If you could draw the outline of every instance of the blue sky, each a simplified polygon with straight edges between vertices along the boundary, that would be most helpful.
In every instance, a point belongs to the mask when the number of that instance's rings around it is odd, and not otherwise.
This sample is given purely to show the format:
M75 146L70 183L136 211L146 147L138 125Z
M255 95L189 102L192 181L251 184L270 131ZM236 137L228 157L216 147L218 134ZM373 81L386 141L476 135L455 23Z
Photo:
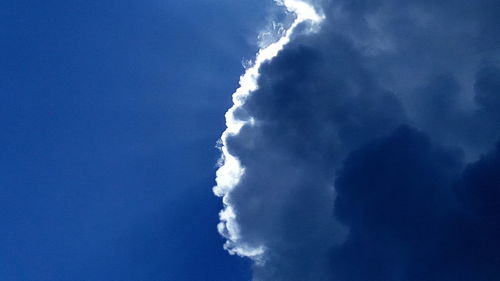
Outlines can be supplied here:
M241 61L243 57L251 58L257 47L254 43L259 27L265 22L266 10L260 1L5 1L0 4L0 77L0 125L2 129L0 140L0 205L0 280L220 280L222 274L229 280L249 279L249 269L246 263L225 253L222 248L223 240L215 230L221 203L211 192L218 153L213 147L224 127L223 115L230 103L230 93L235 89L242 70Z

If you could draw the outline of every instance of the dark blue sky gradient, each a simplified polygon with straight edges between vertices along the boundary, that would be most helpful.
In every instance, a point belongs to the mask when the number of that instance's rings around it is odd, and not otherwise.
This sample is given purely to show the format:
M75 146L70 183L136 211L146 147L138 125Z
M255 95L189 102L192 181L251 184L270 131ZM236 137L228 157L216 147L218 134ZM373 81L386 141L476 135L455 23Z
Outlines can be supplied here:
M250 275L247 263L229 255L221 249L223 241L216 232L217 214L222 202L212 195L215 162L219 154L213 147L224 126L223 114L230 104L230 94L237 86L238 77L242 71L240 59L252 57L257 47L252 42L265 22L268 1L3 1L0 5L0 148L0 281L23 280L121 280L248 280Z

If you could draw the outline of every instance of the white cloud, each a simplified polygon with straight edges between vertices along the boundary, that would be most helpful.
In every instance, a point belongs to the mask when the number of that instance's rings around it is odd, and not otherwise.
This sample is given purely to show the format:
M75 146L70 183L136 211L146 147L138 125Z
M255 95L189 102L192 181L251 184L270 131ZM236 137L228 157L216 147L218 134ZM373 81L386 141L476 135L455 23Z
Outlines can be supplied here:
M294 14L295 20L276 42L269 44L265 48L260 49L252 66L246 69L245 73L240 77L239 88L232 94L233 106L225 113L226 125L226 129L223 133L220 140L219 147L222 153L220 166L216 173L216 185L213 190L217 196L223 197L224 208L220 214L220 222L218 226L218 230L227 240L224 246L230 253L251 258L258 263L263 262L262 256L265 252L265 245L252 245L242 240L239 234L238 218L233 209L230 202L231 192L238 187L238 183L245 172L245 168L241 164L239 160L235 155L231 155L227 148L227 143L228 137L238 134L243 126L248 124L252 125L253 119L242 120L235 116L235 112L244 104L247 97L258 88L257 81L260 74L259 72L262 64L273 59L290 41L291 36L298 25L305 22L310 22L312 26L319 24L325 18L319 13L308 3L298 0L281 0L275 2L285 7L287 11Z

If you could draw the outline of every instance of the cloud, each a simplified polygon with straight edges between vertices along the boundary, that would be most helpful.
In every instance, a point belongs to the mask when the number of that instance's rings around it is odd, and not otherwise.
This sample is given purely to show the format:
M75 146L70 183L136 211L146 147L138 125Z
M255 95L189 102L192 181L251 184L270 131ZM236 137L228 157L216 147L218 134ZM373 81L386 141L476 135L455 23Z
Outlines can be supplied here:
M240 164L240 160L229 151L227 143L230 138L234 136L238 136L242 127L252 125L254 120L253 117L247 116L243 117L238 114L250 94L258 89L257 80L259 78L261 65L268 61L272 60L289 42L292 35L297 26L303 23L318 23L324 18L314 10L315 9L304 2L297 0L284 0L276 3L284 6L288 12L293 13L295 18L286 32L275 42L266 46L265 48L260 49L252 66L246 70L245 74L240 79L240 86L233 95L233 105L225 114L227 127L221 137L219 146L221 150L222 154L216 180L217 184L214 188L214 193L219 196L223 197L224 207L220 214L221 223L217 226L219 231L227 240L225 247L230 253L253 258L259 262L264 252L264 246L257 242L247 241L241 238L239 227L234 209L231 202L231 194L235 186L238 185L245 172L245 168Z
M386 138L371 142L350 154L336 181L338 196L335 208L338 219L350 227L350 235L346 242L332 251L332 275L337 280L416 280L496 280L500 274L500 250L498 220L500 197L500 147L469 166L461 173L461 157L458 151L433 144L427 136L410 128L402 127Z
M500 137L500 36L500 4L493 0L465 1L340 0L299 2L288 5L290 11L301 11L305 6L325 15L319 29L297 21L275 45L260 51L254 64L241 78L240 87L233 96L235 105L226 114L228 128L221 138L222 164L217 173L216 194L223 196L224 205L219 230L227 240L226 247L230 252L254 259L254 280L265 281L344 280L348 281L469 280L495 280L500 278L500 234L496 222L499 218L499 149L492 150Z

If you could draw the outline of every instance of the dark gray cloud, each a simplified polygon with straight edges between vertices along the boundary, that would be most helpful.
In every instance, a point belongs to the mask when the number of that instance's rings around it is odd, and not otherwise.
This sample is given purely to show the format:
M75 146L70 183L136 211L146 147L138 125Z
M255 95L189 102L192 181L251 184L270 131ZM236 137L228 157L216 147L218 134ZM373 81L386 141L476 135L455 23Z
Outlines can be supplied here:
M332 280L416 280L496 280L500 275L500 247L498 221L500 197L500 147L470 165L461 173L460 153L432 143L426 135L409 128L400 128L388 137L368 144L353 152L347 159L336 182L338 197L335 208L339 220L349 225L351 230L349 237L345 243L332 250Z
M261 260L254 267L254 280L319 281L328 280L363 281L456 280L500 280L500 167L500 151L493 149L500 135L500 2L491 0L467 1L448 1L342 0L338 1L317 1L326 17L319 32L309 33L306 25L298 29L289 45L275 58L261 67L258 87L235 113L238 118L253 121L244 125L239 133L227 138L227 150L239 159L246 172L224 203L232 205L239 228L239 241L249 245L261 245L266 249Z

